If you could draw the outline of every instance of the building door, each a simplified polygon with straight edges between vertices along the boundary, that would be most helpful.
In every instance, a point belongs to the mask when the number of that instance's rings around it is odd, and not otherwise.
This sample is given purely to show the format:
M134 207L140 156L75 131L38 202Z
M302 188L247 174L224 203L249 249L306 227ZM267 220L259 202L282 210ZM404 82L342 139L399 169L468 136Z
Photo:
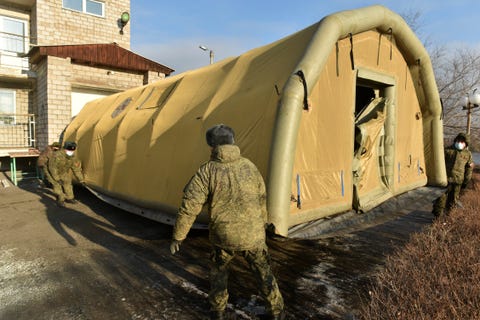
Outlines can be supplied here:
M74 117L78 114L85 104L93 100L107 96L113 93L113 92L100 91L96 90L92 90L73 88L71 96L71 116Z

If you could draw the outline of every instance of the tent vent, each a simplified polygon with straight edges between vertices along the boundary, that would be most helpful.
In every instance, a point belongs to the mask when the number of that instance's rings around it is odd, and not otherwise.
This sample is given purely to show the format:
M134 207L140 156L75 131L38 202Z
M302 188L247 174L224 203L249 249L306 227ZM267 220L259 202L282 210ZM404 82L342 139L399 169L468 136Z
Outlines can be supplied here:
M114 110L111 115L111 117L112 119L116 117L125 110L128 105L129 105L132 100L132 98L130 97L128 97L119 104Z
M303 105L304 105L303 109L308 111L309 109L308 96L308 92L307 83L305 77L305 76L302 70L298 70L295 74L299 76L303 85L304 89L304 98Z

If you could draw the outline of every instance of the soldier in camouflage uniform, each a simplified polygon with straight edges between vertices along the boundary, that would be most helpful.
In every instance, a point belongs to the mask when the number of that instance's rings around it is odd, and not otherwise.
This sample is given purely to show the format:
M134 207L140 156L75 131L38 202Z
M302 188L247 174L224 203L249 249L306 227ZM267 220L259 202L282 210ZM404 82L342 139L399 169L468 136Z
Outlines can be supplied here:
M59 150L61 148L61 144L57 142L55 142L50 145L46 147L44 151L40 154L37 160L37 165L39 172L40 179L43 184L47 186L51 186L49 181L51 180L51 176L49 171L48 168L48 163L49 159L53 157L55 152Z
M210 276L211 288L209 294L212 319L224 319L228 296L227 286L228 278L228 267L234 256L239 255L246 259L255 275L260 288L261 295L267 304L267 311L272 319L283 319L284 315L283 311L284 305L282 296L275 278L271 271L266 243L266 235L265 228L267 215L266 208L266 193L263 178L254 164L246 158L241 157L239 148L234 143L234 132L230 127L223 125L218 125L209 129L206 134L207 143L212 149L210 161L201 166L184 189L184 195L173 232L173 240L170 247L172 254L178 251L181 243L186 237L188 232L197 216L201 212L203 205L207 203L210 220L209 227L209 238L212 245L212 266Z
M77 146L75 142L66 141L61 151L56 152L52 158L48 162L48 169L50 173L49 181L52 185L53 191L57 197L57 205L65 208L65 201L71 203L76 203L73 192L72 179L72 173L78 179L80 183L84 184L84 177L81 168L80 161L73 156Z
M463 133L459 133L456 137L453 145L445 149L445 159L448 183L446 192L434 201L433 209L432 213L437 217L441 216L445 213L448 214L449 210L453 208L458 202L458 200L461 189L465 188L472 177L473 167L474 166L471 153L468 149L469 139L467 135Z

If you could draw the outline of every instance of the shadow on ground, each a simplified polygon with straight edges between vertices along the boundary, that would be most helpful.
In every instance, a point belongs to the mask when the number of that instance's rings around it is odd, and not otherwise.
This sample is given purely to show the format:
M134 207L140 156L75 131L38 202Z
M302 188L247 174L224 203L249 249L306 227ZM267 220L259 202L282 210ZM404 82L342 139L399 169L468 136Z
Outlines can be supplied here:
M37 230L35 246L39 252L32 253L32 246L25 242L7 243L1 247L11 253L0 266L4 303L0 310L0 319L205 319L208 315L208 281L210 248L207 231L191 231L178 254L172 257L168 249L173 228L129 213L104 203L82 188L74 189L81 203L62 208L56 206L52 195L48 189L27 186L20 192L29 192L38 195L38 202L28 202L36 211L33 229ZM436 191L423 189L422 193L411 193L384 206L363 217L352 216L357 222L342 225L341 219L325 221L323 228L318 225L302 230L307 235L317 234L316 239L268 239L272 260L272 265L285 300L288 319L353 319L358 306L366 296L370 276L383 265L385 256L406 242L412 232L417 232L432 222L428 206ZM257 293L254 280L242 259L235 259L230 278L230 300L229 311L233 319L255 319L265 311ZM2 270L10 266L11 275L5 276ZM31 217L27 212L30 208L25 208L24 218ZM26 267L17 267L22 260ZM16 232L14 228L3 232Z

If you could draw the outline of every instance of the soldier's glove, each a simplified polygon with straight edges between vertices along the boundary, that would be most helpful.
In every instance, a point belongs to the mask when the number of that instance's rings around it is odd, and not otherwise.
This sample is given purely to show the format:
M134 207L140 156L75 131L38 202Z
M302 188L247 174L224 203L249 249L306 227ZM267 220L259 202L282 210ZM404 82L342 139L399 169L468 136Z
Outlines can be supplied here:
M173 240L172 241L170 245L170 250L172 255L173 255L180 250L180 246L182 242L183 241Z

